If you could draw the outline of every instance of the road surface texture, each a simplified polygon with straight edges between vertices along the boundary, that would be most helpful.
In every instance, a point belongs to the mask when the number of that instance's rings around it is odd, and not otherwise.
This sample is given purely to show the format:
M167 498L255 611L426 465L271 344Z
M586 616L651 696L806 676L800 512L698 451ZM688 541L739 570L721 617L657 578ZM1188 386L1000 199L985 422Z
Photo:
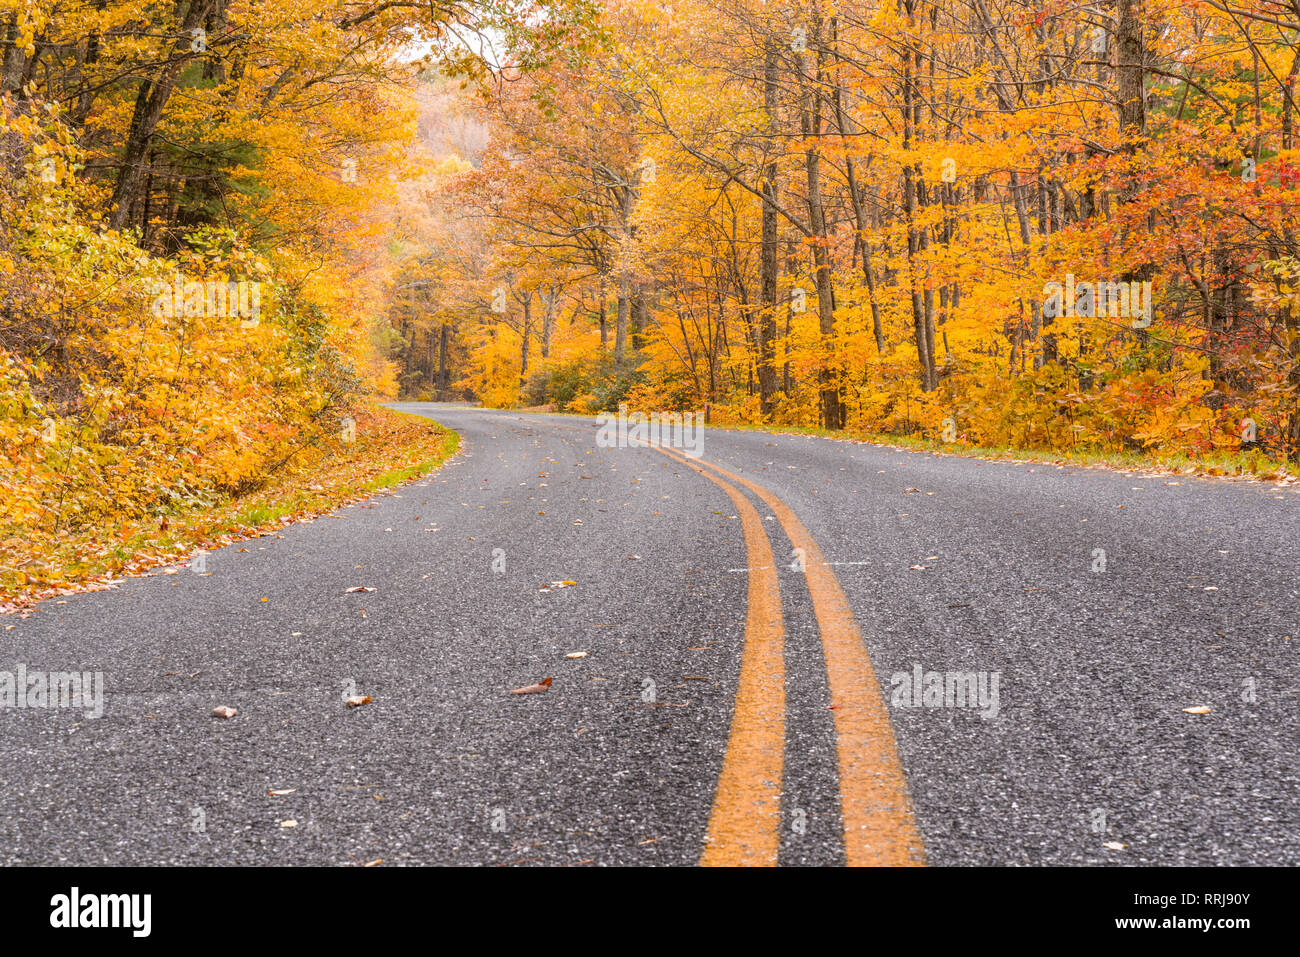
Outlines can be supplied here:
M809 437L707 430L700 461L668 448L598 447L592 420L407 404L462 434L462 451L435 474L367 501L206 555L206 575L182 566L0 620L0 670L103 672L103 716L58 707L3 710L0 862L8 864L921 864L1295 864L1300 861L1300 679L1300 524L1296 491L1263 484L976 460ZM546 693L509 694L550 676Z

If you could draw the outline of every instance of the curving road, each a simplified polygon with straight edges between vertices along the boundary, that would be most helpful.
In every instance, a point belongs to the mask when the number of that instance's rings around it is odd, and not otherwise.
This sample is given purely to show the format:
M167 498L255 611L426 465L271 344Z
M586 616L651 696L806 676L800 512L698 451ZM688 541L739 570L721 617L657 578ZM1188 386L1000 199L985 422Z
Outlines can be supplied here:
M371 500L208 555L205 575L184 568L42 606L31 618L0 621L0 670L103 672L106 693L99 718L68 707L0 709L4 799L0 804L0 862L11 864L921 864L1295 864L1300 861L1300 678L1300 501L1294 487L967 459L806 437L707 429L700 461L666 448L598 448L592 420L405 404L462 433L462 452L435 474ZM545 693L509 694L550 676ZM219 704L239 710L229 721L210 716ZM373 699L348 709L349 693Z

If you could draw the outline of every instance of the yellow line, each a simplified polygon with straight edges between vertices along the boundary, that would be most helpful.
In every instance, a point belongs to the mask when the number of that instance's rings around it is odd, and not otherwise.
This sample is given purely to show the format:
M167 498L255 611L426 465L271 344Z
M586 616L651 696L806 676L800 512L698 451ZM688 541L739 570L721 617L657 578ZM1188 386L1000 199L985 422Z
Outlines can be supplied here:
M842 588L810 533L790 508L767 489L714 463L701 463L751 490L774 512L794 547L804 551L805 576L822 637L836 730L846 862L851 866L923 866L924 844L917 828L893 731L864 642ZM784 635L775 565L762 523L744 495L675 450L650 446L702 473L725 490L741 514L751 565L746 642L732 731L709 826L709 842L701 864L776 863L780 822L780 790L784 738ZM753 819L745 821L746 803L756 811Z
M749 574L746 631L731 730L708 827L701 866L775 866L778 861L784 745L784 630L778 581L767 533L755 508L739 490L686 459L688 465L723 489L734 503L740 516L749 560L755 567Z
M846 861L851 866L923 866L924 846L914 816L892 726L868 654L844 592L810 533L787 505L762 486L712 463L703 464L751 490L774 512L795 548L803 549L806 580L821 633L836 729Z

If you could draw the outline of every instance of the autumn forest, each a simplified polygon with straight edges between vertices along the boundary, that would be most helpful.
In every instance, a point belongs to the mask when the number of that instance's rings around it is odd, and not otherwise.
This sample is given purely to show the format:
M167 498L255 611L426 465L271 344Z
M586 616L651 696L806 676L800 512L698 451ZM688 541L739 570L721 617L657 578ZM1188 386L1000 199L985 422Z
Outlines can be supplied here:
M385 438L390 466L415 442L376 400L437 400L574 413L707 410L711 424L795 427L952 446L1120 453L1195 462L1229 454L1284 465L1300 456L1300 147L1297 143L1300 5L1290 0L827 0L611 0L430 0L0 0L0 537L25 554L6 573L6 587L60 579L58 570L173 514L258 490L281 475L320 473L357 443Z

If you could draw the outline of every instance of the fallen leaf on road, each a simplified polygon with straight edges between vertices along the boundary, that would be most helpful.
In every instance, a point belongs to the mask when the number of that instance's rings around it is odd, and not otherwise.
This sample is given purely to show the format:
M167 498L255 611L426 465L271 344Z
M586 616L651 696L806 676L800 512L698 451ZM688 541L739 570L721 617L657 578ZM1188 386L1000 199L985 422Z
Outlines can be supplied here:
M283 790L270 790L267 795L274 796L284 796L290 794L295 793L297 789L287 789Z
M1212 713L1212 709L1206 706L1194 706L1182 709L1184 713L1199 715L1209 714Z
M1107 849L1116 850L1124 850L1128 845L1118 842L1110 841L1103 844Z
M354 695L349 697L344 701L348 708L354 708L366 704L371 703L372 699L370 696Z
M361 586L354 586L346 590L347 594L367 592L373 592L377 590L373 587Z
M289 820L282 821L279 826L283 829L298 827L298 821L294 819L287 819Z
M218 706L213 709L212 715L219 718L228 719L237 715L237 710L227 706Z
M382 863L382 858L373 860L362 865L364 867L373 867L377 866Z
M552 682L552 678L548 676L535 684L509 690L511 694L533 694L548 692Z
M912 565L914 566L909 566L909 570L926 570L931 566L923 565Z
M579 651L577 652L573 652L566 654L565 658L576 659L586 657L589 653L586 651Z

